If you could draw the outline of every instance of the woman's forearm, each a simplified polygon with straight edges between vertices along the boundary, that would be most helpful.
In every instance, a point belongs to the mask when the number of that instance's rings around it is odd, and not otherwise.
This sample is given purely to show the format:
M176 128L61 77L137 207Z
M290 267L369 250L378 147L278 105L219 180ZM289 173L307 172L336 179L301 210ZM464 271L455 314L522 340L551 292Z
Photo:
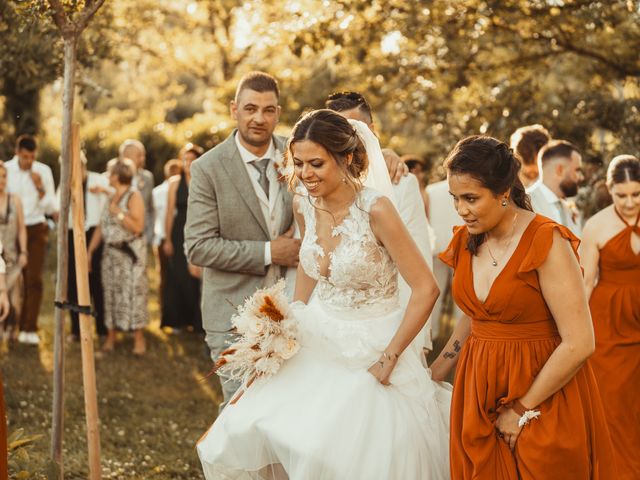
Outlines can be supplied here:
M540 372L536 377L528 391L520 399L521 403L526 407L530 409L535 408L546 400L567 384L576 374L593 351L592 347L588 345L574 346L563 341L550 356Z
M388 354L395 354L399 356L411 343L423 328L427 321L439 294L439 289L434 283L431 287L427 286L413 289L409 301L404 317L398 329L385 350Z
M432 372L432 378L435 380L444 380L450 372L457 364L462 348L470 334L471 326L471 319L465 314L459 321L452 335L440 354L430 367Z

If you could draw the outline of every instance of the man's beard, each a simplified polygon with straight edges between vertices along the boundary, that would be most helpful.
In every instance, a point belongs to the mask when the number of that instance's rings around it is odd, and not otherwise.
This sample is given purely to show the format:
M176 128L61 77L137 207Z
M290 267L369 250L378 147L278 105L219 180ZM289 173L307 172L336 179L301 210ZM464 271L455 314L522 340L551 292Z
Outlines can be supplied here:
M560 183L559 187L563 194L565 198L570 198L576 196L578 192L578 183L571 180L565 179Z

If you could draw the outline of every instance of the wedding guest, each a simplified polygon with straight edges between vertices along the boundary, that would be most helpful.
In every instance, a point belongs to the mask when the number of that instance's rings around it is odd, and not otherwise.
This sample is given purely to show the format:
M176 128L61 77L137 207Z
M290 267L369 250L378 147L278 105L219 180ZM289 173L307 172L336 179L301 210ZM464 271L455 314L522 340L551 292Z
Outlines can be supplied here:
M5 323L3 338L14 340L17 334L17 321L20 317L22 305L23 289L22 271L28 262L27 245L27 233L21 201L17 196L7 193L7 170L4 162L0 161L0 243L5 247L1 257L5 263L5 284L11 308Z
M141 194L145 210L145 216L144 235L147 243L151 245L153 241L154 229L154 221L153 198L152 192L155 184L153 175L149 170L145 169L146 151L145 147L140 141L132 139L127 139L119 146L119 159L129 158L133 160L136 169L132 184Z
M279 88L276 79L264 72L250 72L240 80L229 111L237 127L227 139L191 164L191 176L185 233L185 243L189 262L203 268L202 314L207 343L214 363L228 344L231 317L235 312L235 307L259 288L271 285L284 276L285 268L297 266L300 241L292 238L292 196L287 190L286 182L279 182L275 164L281 163L286 139L273 134L280 117ZM223 381L222 386L224 397L221 410L240 385L237 381Z
M81 152L81 161L83 180L82 184L84 204L84 224L86 245L90 245L91 241L99 224L103 212L108 202L109 181L106 177L98 173L87 170L87 157ZM92 256L91 268L89 272L89 286L93 309L96 315L95 320L96 332L101 337L107 334L104 318L104 303L101 273L102 253L103 248L101 242L96 248L95 255ZM68 226L68 300L72 303L78 303L75 256L75 242L73 230L73 213L70 209ZM71 319L71 329L70 340L78 342L80 335L79 314L72 311L70 315Z
M435 246L433 250L433 274L442 293L437 300L432 311L432 334L434 339L440 337L449 311L451 311L452 323L456 323L462 317L462 312L453 301L451 294L452 270L439 258L439 254L445 250L453 237L453 227L462 223L455 209L449 190L447 180L433 183L426 187L426 192L429 199L429 206L428 217L435 234Z
M612 160L607 170L607 185L613 200L612 204L589 219L585 225L580 253L584 270L584 280L592 314L596 341L596 349L591 361L598 383L603 403L607 406L606 413L620 480L637 479L640 472L640 459L636 452L640 442L640 197L640 159L629 155L619 155Z
M410 174L401 176L393 186L396 204L399 213L410 234L418 246L428 265L432 268L432 260L430 230L418 181L414 175ZM372 132L376 133L371 107L365 98L357 92L338 92L330 95L326 101L326 108L338 112L346 118L360 121L366 124ZM427 322L421 335L425 349L432 350L431 329L431 322ZM409 301L410 291L408 284L400 277L400 301L405 304ZM400 158L392 151L385 149L383 153L387 162L389 157L396 157L401 164Z
M166 212L168 196L169 179L175 175L179 175L182 169L180 160L176 159L171 159L164 164L163 171L165 180L153 189L152 193L154 213L155 211L153 250L160 279L159 290L159 296L161 307L161 317L165 318L165 310L166 302L164 301L166 287L168 282L167 275L167 259L161 248L163 242L165 238L165 230Z
M617 478L604 410L588 359L594 349L594 336L577 253L578 239L566 227L533 212L518 173L520 165L507 145L491 137L473 136L459 141L445 162L449 186L457 211L466 224L457 228L450 246L440 257L454 269L453 291L456 301L468 316L459 323L444 350L432 365L433 379L442 379L457 362L451 413L450 465L452 478L463 480L613 479Z
M167 233L161 248L167 260L167 275L169 281L165 289L164 305L161 325L177 329L189 328L195 331L202 331L202 325L200 306L200 279L192 274L186 256L184 246L184 229L186 221L189 191L189 186L191 182L191 164L204 153L202 147L189 143L184 149L182 157L183 161L181 175L174 177L169 181L167 206L165 216L165 229Z
M132 186L136 168L132 161L126 158L116 162L111 166L109 179L110 185L115 191L108 206L103 211L100 223L91 240L88 251L90 262L99 245L103 241L102 268L105 324L108 331L102 350L107 353L114 349L117 329L134 332L134 355L143 355L146 350L143 328L148 324L148 312L147 307L148 285L146 273L147 252L144 234L144 205L140 192Z
M43 273L48 241L48 225L46 219L47 214L57 220L58 208L52 172L50 167L36 160L37 146L35 138L29 135L23 135L17 138L15 156L5 164L8 175L8 193L20 198L23 208L27 233L27 251L28 261L23 271L24 283L24 294L19 323L20 331L18 341L25 344L38 345L40 340L38 334L38 320L43 294Z
M407 165L409 172L416 176L419 184L420 193L422 197L425 207L425 212L428 220L429 210L429 199L426 190L427 184L425 166L424 161L416 155L405 154L400 159ZM436 240L433 235L431 235L432 241Z
M517 155L522 163L519 175L521 181L526 188L534 184L539 179L538 154L541 148L551 140L551 136L546 128L539 124L535 124L518 128L510 137L510 145Z
M4 390L3 386L4 380L0 370L0 479L4 480L8 478L8 445L7 430L6 411L4 397ZM6 277L6 267L4 259L2 257L2 243L0 243L0 324L6 320L10 310L10 306L7 292Z
M578 186L582 178L581 168L582 164L582 157L575 146L565 140L552 140L541 149L538 156L539 163L541 167L540 179L526 191L530 196L532 206L535 212L545 216L568 228L577 236L581 236L580 215L574 204L567 200L578 195Z

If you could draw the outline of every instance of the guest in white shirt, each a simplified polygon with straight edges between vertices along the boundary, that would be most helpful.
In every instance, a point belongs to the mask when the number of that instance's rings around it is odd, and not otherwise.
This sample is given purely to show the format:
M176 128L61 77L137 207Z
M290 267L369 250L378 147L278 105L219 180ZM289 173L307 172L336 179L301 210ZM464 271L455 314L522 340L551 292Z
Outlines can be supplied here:
M84 209L85 220L84 225L87 246L89 245L96 229L100 222L102 213L108 202L110 189L108 180L104 175L87 170L87 158L81 151L81 160L83 177ZM96 330L99 336L105 336L107 331L104 321L104 303L101 273L102 244L97 250L99 254L92 257L91 266L89 273L89 287L93 308L95 312ZM77 290L75 260L75 246L73 230L73 216L70 210L68 229L68 299L70 303L77 303ZM79 314L71 311L71 340L78 341L80 337Z
M393 185L396 206L400 215L408 230L430 267L432 266L432 259L430 229L426 215L424 203L417 178L412 174L405 174L407 167L391 149L384 149L383 153L391 176L397 178ZM364 97L356 92L339 92L329 96L326 102L327 108L338 112L346 118L363 121L377 136L370 106ZM420 336L424 349L432 350L431 329L431 322L428 321ZM411 293L408 285L403 279L399 277L399 293L400 301L406 305ZM402 165L402 174L397 176L390 172L397 172L397 165Z
M447 248L453 236L453 227L463 223L454 206L453 200L449 192L447 180L433 183L426 187L429 209L429 221L435 233L435 247L433 251L433 272L441 293L434 306L432 313L432 331L434 339L440 336L443 320L443 315L451 306L454 321L460 318L462 312L453 301L451 294L452 269L439 259L438 255Z
M535 124L518 128L510 137L510 146L517 155L521 162L521 168L519 174L520 179L526 188L530 187L537 181L539 177L538 154L541 148L551 140L551 136L545 127L539 124Z
M532 206L535 212L547 217L567 227L577 236L581 236L580 215L574 205L566 199L577 196L579 184L582 180L582 157L575 146L565 140L552 140L541 149L538 156L538 162L540 166L541 176L540 180L530 187L527 191L531 199Z
M182 169L180 160L176 159L171 159L164 164L163 171L165 180L152 190L153 205L155 217L154 222L154 232L153 249L156 260L156 267L160 276L159 294L161 310L161 318L165 318L168 314L167 310L169 306L166 301L168 284L173 279L167 278L168 266L168 259L161 247L166 235L165 231L166 217L169 187L169 180L173 178L179 178Z
M21 198L27 229L27 245L28 263L24 270L25 292L19 325L21 332L18 338L20 342L36 345L39 343L38 328L38 319L43 293L43 273L48 240L48 225L45 216L50 216L57 221L58 207L52 172L49 166L35 160L37 149L37 144L34 138L28 135L22 135L17 139L15 155L12 160L6 162L8 177L8 192Z

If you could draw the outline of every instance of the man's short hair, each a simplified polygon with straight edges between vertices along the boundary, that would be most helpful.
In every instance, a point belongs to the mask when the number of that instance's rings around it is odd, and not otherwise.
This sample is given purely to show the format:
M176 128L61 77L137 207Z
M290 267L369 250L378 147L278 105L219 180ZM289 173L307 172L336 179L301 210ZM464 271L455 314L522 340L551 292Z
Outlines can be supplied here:
M246 89L253 90L261 93L273 91L276 96L279 100L280 94L277 80L272 76L266 73L258 71L255 71L248 73L241 78L236 90L235 97L235 101L238 101L241 92Z
M546 128L539 124L535 124L518 128L510 137L511 148L516 152L523 164L527 165L536 164L540 149L551 140L551 136Z
M364 113L367 118L369 123L373 122L371 107L364 97L364 96L359 93L351 91L344 91L330 94L325 103L326 108L338 112L356 109Z
M28 151L33 152L37 150L37 143L35 139L32 135L24 134L18 137L16 141L16 150L20 150L23 149Z
M570 159L573 152L579 152L576 146L569 142L564 140L552 140L541 148L538 156L542 165L551 160L561 158Z
M424 169L426 165L423 159L416 155L412 154L404 154L400 158L411 171L414 168L419 165Z

